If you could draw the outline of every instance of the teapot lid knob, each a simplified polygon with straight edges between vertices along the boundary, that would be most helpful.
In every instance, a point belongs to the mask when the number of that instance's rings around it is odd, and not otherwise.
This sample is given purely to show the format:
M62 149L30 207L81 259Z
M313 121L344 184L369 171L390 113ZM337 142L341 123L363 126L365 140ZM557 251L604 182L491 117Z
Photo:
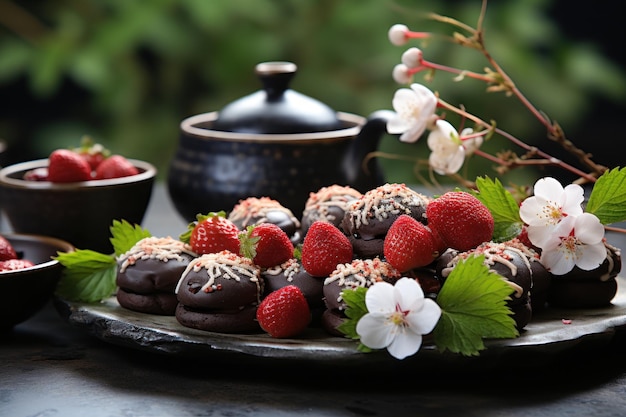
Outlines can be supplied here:
M265 63L256 64L255 71L261 81L269 101L274 101L280 98L289 87L291 81L295 75L297 68L296 64L289 62L265 62Z
M307 133L329 131L341 128L342 124L335 111L328 106L315 99L295 91L288 86L296 73L297 69L296 63L276 61L256 64L255 71L263 86L263 89L230 103L221 110L212 127L216 130L242 133L279 134Z

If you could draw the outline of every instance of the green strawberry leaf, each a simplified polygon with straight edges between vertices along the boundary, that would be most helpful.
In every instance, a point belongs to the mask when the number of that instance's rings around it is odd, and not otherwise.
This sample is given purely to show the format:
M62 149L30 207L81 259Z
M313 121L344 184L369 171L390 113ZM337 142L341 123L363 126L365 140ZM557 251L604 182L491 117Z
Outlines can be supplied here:
M252 236L255 226L252 225L247 227L244 231L240 232L239 236L240 244L240 252L241 256L251 259L254 259L257 253L256 247L259 240L260 240L260 236Z
M127 252L130 248L140 240L151 235L147 230L143 229L138 225L132 225L126 220L114 220L110 229L112 235L111 240L116 255L104 254L91 250L78 250L71 252L58 252L54 259L58 260L64 267L61 278L56 289L56 294L69 301L74 301L91 303L100 301L109 297L116 291L117 262L115 257Z
M189 223L186 231L180 234L179 239L180 240L185 243L189 243L192 233L196 226L206 219L216 216L218 216L226 218L226 211L220 211L218 212L211 212L207 214L203 214L199 213L196 216L196 221Z
M519 213L519 206L510 192L504 188L499 179L492 180L488 177L478 177L475 184L479 191L471 190L469 191L484 204L490 211L494 219L494 227L493 240L497 242L502 242L507 241L519 235L522 229L523 223L520 218Z
M116 257L126 252L134 246L141 239L151 236L150 232L142 228L136 224L134 226L125 220L120 221L114 220L110 229L112 237L110 239L114 249L115 255Z
M55 258L65 267L63 271L62 276L56 289L56 294L65 299L71 301L86 302L91 303L100 301L111 296L114 292L116 288L116 282L117 264L114 257L90 250L77 250L73 252L59 252Z
M433 331L434 341L439 351L443 352L447 350L467 356L475 356L485 348L483 338L513 338L519 336L512 314L506 303L513 291L512 287L498 274L490 270L484 263L484 255L469 257L465 260L458 263L447 278L437 297L437 302L442 310L442 315L437 325Z
M336 328L350 339L360 339L360 337L356 331L356 326L358 322L368 311L365 302L365 296L367 289L363 287L359 287L352 290L344 290L340 293L347 306L345 312L347 319ZM373 350L359 342L358 350L364 352L369 352Z
M626 167L620 169L619 167L611 170L607 170L602 176L600 176L594 185L585 210L597 216L602 224L606 225L626 220Z

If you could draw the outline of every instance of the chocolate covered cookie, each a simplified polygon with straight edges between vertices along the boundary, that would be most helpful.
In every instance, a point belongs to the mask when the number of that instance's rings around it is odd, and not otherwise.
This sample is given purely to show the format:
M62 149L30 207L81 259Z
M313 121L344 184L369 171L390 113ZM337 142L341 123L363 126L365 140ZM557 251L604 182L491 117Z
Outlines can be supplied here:
M430 202L430 198L409 188L405 184L389 183L366 192L348 206L340 227L351 241L356 257L365 258L383 257L384 239L389 228L400 215L406 214L427 225L426 212L426 206Z
M569 272L563 275L555 275L551 274L552 278L550 289L547 297L549 306L572 308L594 308L608 306L617 293L617 277L621 270L621 250L605 241L607 256L600 266L591 270L583 270L576 266Z
M323 187L316 192L311 192L306 202L302 217L302 235L305 235L312 223L316 221L326 221L341 229L341 224L346 210L350 203L361 197L362 193L355 189L349 186L343 186L335 184L327 187Z
M193 260L182 274L181 278L175 290L178 301L175 316L179 323L187 327L209 331L227 333L249 333L261 331L256 318L256 309L262 298L264 284L260 275L261 269L249 259L240 256L228 251L223 251L217 253L205 254Z
M289 237L292 243L296 244L300 242L302 237L300 220L296 217L291 210L283 206L279 201L266 197L249 197L239 201L228 214L227 218L231 221L241 230L245 230L248 226L255 225L262 223L273 223L280 227Z
M505 278L514 291L507 303L512 312L517 327L520 331L530 322L532 315L531 291L533 286L533 279L540 281L546 280L547 271L540 263L538 257L519 241L499 243L493 242L485 242L472 250L461 252L451 249L446 250L439 258L436 265L436 272L445 287L445 280L460 261L470 256L485 255L485 264L492 271Z
M191 249L189 245L170 237L163 238L149 237L139 241L128 251L117 258L118 268L116 279L118 287L116 298L121 306L130 310L151 314L168 315L174 315L175 310L178 302L174 290L183 272L191 261L197 256Z
M384 281L392 283L401 278L401 274L388 263L378 258L372 259L357 259L349 263L336 265L337 267L330 276L324 279L323 293L324 297L324 303L326 307L322 316L322 325L327 332L333 335L344 336L337 328L346 318L345 313L346 305L341 294L345 290L353 290L359 287L367 288L377 282Z

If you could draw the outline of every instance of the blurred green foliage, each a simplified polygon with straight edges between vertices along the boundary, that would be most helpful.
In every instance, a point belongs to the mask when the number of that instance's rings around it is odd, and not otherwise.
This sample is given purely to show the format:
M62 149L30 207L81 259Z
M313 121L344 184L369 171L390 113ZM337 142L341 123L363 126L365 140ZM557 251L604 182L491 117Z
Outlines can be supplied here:
M393 23L403 23L413 29L451 34L451 27L425 19L422 12L445 14L475 26L481 1L390 0L100 0L16 1L0 0L0 94L3 102L0 117L0 138L8 143L12 162L46 156L53 148L75 146L86 133L115 152L155 163L163 179L178 140L178 125L183 118L196 114L221 109L225 104L261 88L253 69L258 62L278 60L294 61L300 69L291 87L325 102L337 110L366 115L380 108L391 108L391 99L396 88L390 73L406 48L392 46L387 39L387 31ZM624 105L626 78L617 64L603 55L593 43L575 43L566 38L548 12L553 2L549 0L491 1L485 22L487 46L535 105L560 122L570 137L586 121L598 97L610 104ZM437 74L430 87L452 104L463 104L468 110L533 143L545 143L545 131L512 99L496 94L486 95L483 84L469 79L455 84L449 74ZM428 45L412 44L424 48L426 59L481 72L486 63L480 55L447 43L432 42ZM393 137L385 137L380 146L381 151L426 157L425 146L399 144ZM390 181L413 182L412 163L383 162ZM494 150L510 146L502 141L487 144ZM484 164L477 168L477 174L489 174Z

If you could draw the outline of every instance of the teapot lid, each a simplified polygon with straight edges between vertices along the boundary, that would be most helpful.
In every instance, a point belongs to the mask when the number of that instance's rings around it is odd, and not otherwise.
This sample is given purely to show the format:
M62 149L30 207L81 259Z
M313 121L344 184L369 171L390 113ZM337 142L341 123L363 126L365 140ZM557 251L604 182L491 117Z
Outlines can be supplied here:
M318 100L302 94L289 88L289 84L296 73L297 67L293 62L265 62L257 65L255 71L263 86L263 89L241 98L225 106L220 112L212 127L215 130L242 133L269 134L286 134L320 132L340 129L342 125L335 111Z

